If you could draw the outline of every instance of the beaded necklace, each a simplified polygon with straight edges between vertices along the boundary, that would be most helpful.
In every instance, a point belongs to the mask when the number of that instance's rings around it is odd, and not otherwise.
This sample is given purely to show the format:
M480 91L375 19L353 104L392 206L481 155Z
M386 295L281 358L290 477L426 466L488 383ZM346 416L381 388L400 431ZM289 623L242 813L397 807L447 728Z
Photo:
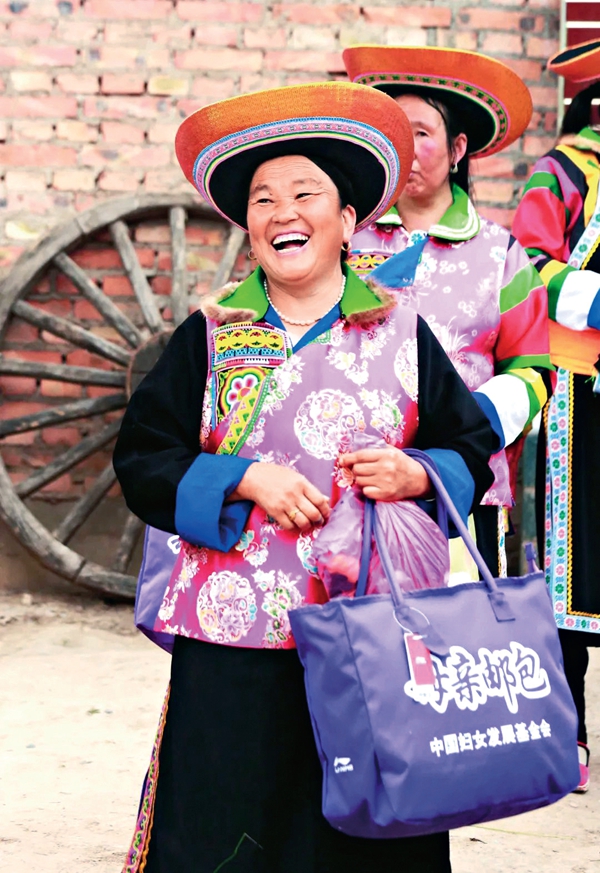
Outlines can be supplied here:
M263 283L266 296L270 305L280 318L284 322L290 325L297 326L310 326L318 322L326 313L309 321L304 321L294 320L284 315L274 304L269 295L266 278ZM343 275L339 294L333 304L328 308L327 313L332 308L340 303L344 293L346 282L346 276Z

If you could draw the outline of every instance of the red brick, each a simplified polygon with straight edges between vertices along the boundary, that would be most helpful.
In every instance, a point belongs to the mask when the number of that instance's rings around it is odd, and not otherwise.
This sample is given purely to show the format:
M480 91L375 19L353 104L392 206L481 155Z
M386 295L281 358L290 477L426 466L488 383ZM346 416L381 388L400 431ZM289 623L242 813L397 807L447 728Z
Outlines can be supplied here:
M47 186L45 172L27 172L16 170L10 170L6 172L5 181L7 190L12 190L40 192L45 191Z
M97 183L97 187L101 190L116 192L127 192L136 191L140 183L137 174L130 171L104 171L98 176Z
M151 281L151 286L154 293L158 295L170 295L172 288L171 276L156 276Z
M74 301L74 316L77 320L84 321L102 321L103 318L96 307L86 299Z
M175 167L166 169L150 170L146 173L144 180L144 188L147 193L163 193L167 190L173 193L183 192L188 194L191 193L191 188L180 169Z
M2 442L2 446L10 445L27 446L31 446L36 440L37 435L36 431L29 431L24 433L3 437Z
M55 204L54 197L61 197L66 196L47 190L43 192L31 193L16 191L7 191L6 200L6 207L7 211L31 212L37 215L43 215L50 216L54 208ZM18 236L10 238L20 238ZM61 206L67 205L63 203Z
M524 154L534 157L540 157L552 149L556 143L556 137L544 136L525 135L524 139L523 150Z
M42 43L50 39L53 32L53 23L38 20L33 27L31 20L24 19L12 21L8 27L8 32L12 43L29 42Z
M78 384L62 382L55 380L42 380L40 388L42 396L49 397L59 397L78 398L82 397L82 386Z
M176 4L176 12L181 19L196 22L207 21L212 22L217 21L240 22L258 22L263 20L265 9L263 3L213 2L206 2L206 0L180 0Z
M20 360L38 363L61 363L62 359L60 353L47 351L33 350L3 350L2 354L7 359L16 360Z
M127 94L134 95L144 93L145 87L145 77L142 75L124 73L120 74L106 73L101 77L101 93L106 94Z
M280 87L284 84L281 76L276 74L268 74L242 73L239 87L240 93L246 93L276 87Z
M220 247L226 244L226 231L225 227L218 229L212 229L204 226L193 224L187 224L185 232L186 240L188 245L193 246L199 245L206 246Z
M189 93L190 85L190 78L183 76L168 76L158 75L149 77L147 85L147 90L149 94L165 96L184 96Z
M146 247L141 247L136 244L135 248L137 256L141 266L144 268L150 268L154 266L155 254L154 249Z
M109 370L113 369L113 365L100 356L82 349L78 349L69 353L66 357L66 364L73 366L79 366L95 368L96 369Z
M0 396L20 396L33 394L36 390L37 384L35 378L4 376L0 376Z
M87 124L83 121L73 119L71 120L62 120L57 123L56 128L56 137L70 142L95 142L98 138L98 129L96 126Z
M123 2L123 0L88 0L85 7L85 13L93 17L108 19L163 19L169 16L173 10L173 3L169 0L133 0L133 2Z
M67 21L63 19L58 21L56 25L56 38L79 45L88 45L95 39L99 32L99 25L88 21Z
M539 58L546 61L550 56L556 52L558 48L558 38L546 38L531 36L526 41L526 53L528 57Z
M207 25L199 27L195 32L194 42L200 45L209 45L236 47L238 36L237 28L230 26ZM250 48L255 47L248 44Z
M77 102L75 98L59 96L45 96L41 97L33 96L1 96L0 101L0 114L6 117L20 118L56 118L75 117L77 113Z
M41 122L35 119L31 120L24 120L16 119L12 121L12 131L15 138L22 142L24 140L32 140L40 142L52 140L54 136L54 128L52 122Z
M107 269L122 268L122 263L120 257L117 251L113 249L80 249L70 254L70 257L81 267L85 269L100 270Z
M192 85L192 96L204 98L206 102L197 104L201 106L211 102L215 102L231 96L235 93L235 84L233 80L229 79L216 79L209 77L194 77ZM186 110L188 104L192 105L193 101L178 101L177 108L189 114Z
M17 344L35 342L39 339L38 329L32 325L13 318L10 322L4 334L4 341L9 344L12 343Z
M21 67L30 66L61 67L74 66L77 61L77 49L73 46L55 46L47 45L43 43L30 47L4 46L0 47L0 67Z
M478 207L478 211L486 218L499 224L508 229L512 226L513 218L514 220L515 209L493 207L482 205Z
M63 494L73 496L73 485L71 477L68 473L53 481L45 485L39 492L39 494Z
M81 440L81 435L78 429L74 427L51 427L42 429L42 441L48 445L60 445L73 446L78 444Z
M262 53L258 51L250 51L225 48L221 49L208 49L201 51L194 49L186 51L179 51L175 53L174 63L177 68L186 69L213 71L225 71L242 69L259 71L262 66Z
M144 95L133 101L123 97L115 96L91 97L85 98L83 112L84 116L89 119L94 118L122 119L127 117L143 119L150 119L154 121L160 118L161 111L166 112L160 108L164 102L161 98L153 97Z
M158 251L157 269L160 271L171 271L172 267L172 256L170 251Z
M544 117L544 130L547 132L555 132L557 124L557 112L547 112Z
M17 401L9 401L0 405L0 420L4 421L43 411L47 409L47 405L39 402Z
M287 35L284 28L270 29L259 28L257 29L244 29L244 44L248 49L267 48L274 49L285 48L287 44Z
M542 72L542 64L537 61L524 59L504 58L503 61L518 75L523 79L535 82L539 82Z
M167 45L170 49L179 48L185 48L190 45L192 38L192 28L190 24L181 24L175 27L167 27L162 23L152 30L152 38L155 43Z
M534 105L537 109L544 107L555 109L557 104L557 92L556 87L550 87L532 86L529 88Z
M513 182L490 181L483 179L477 179L474 185L477 202L508 203L512 200L514 191Z
M93 169L74 169L57 170L53 176L53 187L58 190L63 191L93 191L95 187L96 173Z
M512 176L514 164L510 158L499 155L494 155L489 157L480 159L474 159L470 166L470 170L474 176L492 177L505 176Z
M44 302L30 298L28 301L31 305L45 313L54 315L59 317L66 318L70 317L72 312L72 305L70 300L66 299L55 299Z
M362 7L362 13L365 21L372 24L396 26L400 24L405 27L450 27L452 16L451 8L433 7L406 6L402 5L400 8L393 6L368 6Z
M92 49L94 63L98 68L112 71L122 69L129 71L136 67L155 67L166 68L169 64L169 51L165 48L148 48L147 44L137 47L113 45L104 45L97 49ZM95 54L99 54L96 60Z
M121 143L140 144L144 142L144 132L141 128L128 124L120 122L105 121L101 123L100 128L103 139L107 143Z
M125 144L121 145L119 149L97 148L90 146L82 147L79 157L79 162L86 166L103 166L107 164L124 168L132 167L137 169L155 167L162 167L169 164L172 156L170 149L160 145L137 146Z
M464 7L457 11L455 26L460 28L465 27L480 30L503 30L517 32L540 32L544 27L546 19L542 16L532 16L525 14L521 11L507 11L484 7Z
M36 167L71 166L75 165L77 160L77 153L74 148L51 145L0 144L0 164L7 166L32 166Z
M48 92L52 90L52 81L51 77L47 72L41 71L12 71L10 74L10 81L14 90L19 92L38 91L46 91Z
M134 292L129 279L125 276L112 276L108 275L104 277L102 284L104 293L110 296L133 296Z
M56 76L56 83L61 90L68 93L83 94L94 94L99 92L99 79L96 75L81 73L63 73Z
M309 72L335 72L344 70L341 54L310 51L289 51L266 52L264 62L265 70L283 70Z
M522 34L510 34L493 32L484 34L481 51L492 55L504 60L505 56L513 54L518 55L522 55L523 47L523 38Z
M357 20L360 13L360 7L357 3L350 6L340 5L298 3L291 4L277 4L273 6L273 17L278 20L283 19L294 23L315 25L348 23ZM403 13L396 9L396 15L395 24Z
M171 124L155 124L150 126L147 136L150 143L157 144L167 144L171 146L173 145L176 133L180 123L173 123Z
M137 242L146 243L161 243L170 244L171 238L170 228L166 225L152 224L141 224L136 229L134 237Z

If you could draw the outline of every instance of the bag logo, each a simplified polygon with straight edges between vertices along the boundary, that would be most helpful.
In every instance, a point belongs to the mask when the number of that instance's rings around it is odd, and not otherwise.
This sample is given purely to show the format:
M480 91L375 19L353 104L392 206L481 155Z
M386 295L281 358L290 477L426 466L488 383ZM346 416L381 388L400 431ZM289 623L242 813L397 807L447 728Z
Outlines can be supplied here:
M353 771L354 769L350 757L335 757L334 762L334 771L337 775L339 773Z
M449 655L444 661L432 654L431 660L435 676L435 684L426 698L412 679L405 683L404 690L407 696L424 705L430 704L437 712L444 713L452 700L459 710L475 711L491 698L503 698L510 713L514 714L518 712L520 696L530 699L536 699L550 695L551 687L546 670L541 668L539 655L532 649L511 640L507 649L493 650L481 647L478 651L478 659L461 646L451 646Z
M180 554L181 548L181 541L179 535L172 535L167 541L167 545L171 552L176 555Z

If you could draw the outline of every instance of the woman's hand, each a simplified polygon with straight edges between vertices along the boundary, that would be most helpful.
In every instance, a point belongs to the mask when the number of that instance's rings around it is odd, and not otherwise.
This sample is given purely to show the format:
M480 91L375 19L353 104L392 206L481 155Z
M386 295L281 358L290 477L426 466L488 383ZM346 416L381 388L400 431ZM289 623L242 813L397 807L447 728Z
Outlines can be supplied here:
M355 484L360 487L364 495L375 500L392 501L418 498L427 496L432 488L428 475L419 463L395 447L378 449L365 449L341 455L339 461L340 466L350 470L354 476Z
M269 463L255 462L249 467L235 490L229 499L239 500L244 499L251 500L259 506L283 528L287 530L297 529L304 531L323 524L328 520L330 513L329 500L301 474L291 468Z

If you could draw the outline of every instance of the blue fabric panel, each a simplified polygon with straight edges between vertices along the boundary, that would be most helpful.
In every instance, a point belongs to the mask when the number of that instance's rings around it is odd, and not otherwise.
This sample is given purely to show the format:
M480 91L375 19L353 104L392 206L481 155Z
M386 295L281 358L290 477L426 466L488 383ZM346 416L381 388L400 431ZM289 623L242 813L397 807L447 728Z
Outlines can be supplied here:
M223 502L234 491L253 461L235 456L203 453L197 457L179 483L176 496L175 523L178 534L186 541L196 545L227 552L237 543L243 531L253 505L251 501L236 501L229 504Z
M487 395L474 391L472 396L477 402L481 409L488 419L492 428L498 437L500 442L497 451L499 451L505 447L505 437L501 422L494 404Z
M587 322L589 327L600 330L600 289L594 298L588 314Z
M340 304L337 304L327 313L301 337L293 347L293 351L297 352L327 330L330 329L341 316ZM271 305L263 318L266 322L279 329L286 330L285 326Z
M470 512L475 490L474 482L467 466L461 455L451 449L431 448L424 451L437 466L440 477L460 515L462 519L466 524ZM453 525L450 525L452 535ZM432 507L435 511L435 503ZM423 506L422 501L418 504Z
M382 285L389 288L397 288L408 287L414 284L416 272L425 245L430 237L425 233L422 238L417 240L401 252L397 253L375 268L371 273L369 278Z

